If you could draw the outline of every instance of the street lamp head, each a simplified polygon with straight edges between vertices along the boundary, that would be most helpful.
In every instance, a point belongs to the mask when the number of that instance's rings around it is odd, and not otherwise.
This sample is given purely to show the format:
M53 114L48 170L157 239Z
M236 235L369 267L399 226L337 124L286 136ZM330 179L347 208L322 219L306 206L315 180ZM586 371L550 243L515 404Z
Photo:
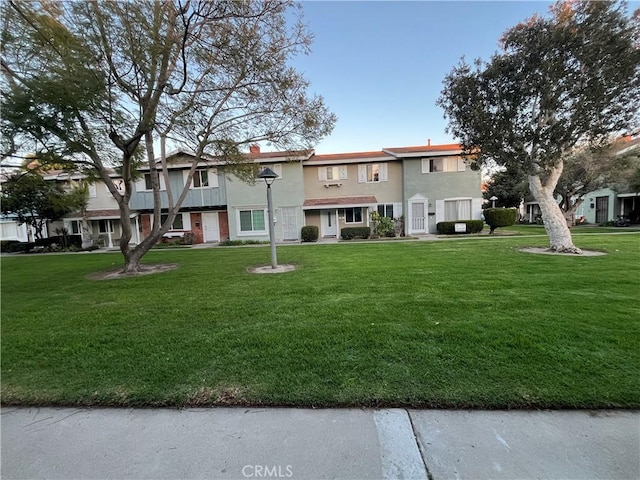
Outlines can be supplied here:
M264 179L266 184L269 186L279 177L274 171L267 167L266 166L256 177Z
M495 196L490 197L491 202L492 201L494 201L498 200L498 197L494 195Z

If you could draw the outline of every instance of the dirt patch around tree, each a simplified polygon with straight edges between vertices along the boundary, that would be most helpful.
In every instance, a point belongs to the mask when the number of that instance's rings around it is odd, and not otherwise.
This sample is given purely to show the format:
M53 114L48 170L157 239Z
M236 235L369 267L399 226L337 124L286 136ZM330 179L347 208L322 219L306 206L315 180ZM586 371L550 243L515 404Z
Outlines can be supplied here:
M527 253L553 255L560 256L583 257L589 257L602 256L607 254L605 252L590 250L582 250L582 253L557 252L549 249L550 248L534 247L528 247L524 248L520 248L519 251Z
M123 267L106 271L93 273L87 276L88 279L93 280L108 280L122 278L129 278L146 275L161 273L177 269L179 264L148 264L140 265L140 270L137 272L123 272Z

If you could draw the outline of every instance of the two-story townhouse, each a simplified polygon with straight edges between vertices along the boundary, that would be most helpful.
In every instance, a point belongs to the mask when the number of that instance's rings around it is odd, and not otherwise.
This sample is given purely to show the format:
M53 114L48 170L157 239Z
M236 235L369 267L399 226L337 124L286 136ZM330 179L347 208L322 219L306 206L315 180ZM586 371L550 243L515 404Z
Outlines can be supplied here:
M259 146L252 144L247 158L256 165L256 174L267 166L279 176L271 186L272 191L274 218L274 231L277 242L299 241L301 228L305 223L302 207L305 199L305 186L303 180L303 169L301 163L312 155L312 151L261 152ZM266 184L258 178L254 183L248 183L240 180L231 173L226 177L227 185L227 200L229 216L229 239L234 240L250 240L269 241Z
M79 235L84 246L94 244L110 248L117 247L122 233L122 226L118 204L105 184L101 181L86 182L87 194L87 205L84 211L76 211L65 215L61 220L50 222L49 227L50 234L61 228L65 228L70 235ZM45 180L66 182L69 188L80 186L87 181L86 177L77 173L55 171L45 174ZM139 226L139 216L137 212L132 211L130 219L133 236L130 243L140 243ZM117 189L123 194L125 189L123 179L113 170L110 175Z
M383 216L398 217L402 215L402 162L392 155L381 151L340 154L314 155L303 162L305 195L304 204L305 224L319 226L320 237L337 237L343 227L369 226L369 212L376 210Z
M179 212L165 237L181 237L187 232L193 232L196 243L218 242L229 237L229 228L227 210L227 182L224 170L218 161L212 159L199 162ZM194 156L179 150L168 154L166 159L167 163L168 185L163 174L159 175L162 214L161 221L166 218L169 204L169 191L174 201L178 199L185 186ZM132 211L136 211L140 214L139 233L142 239L148 236L152 228L154 204L150 170L148 166L139 169L140 175L133 186L130 207Z
M433 145L428 146L385 148L380 151L324 155L314 155L304 162L305 202L305 225L318 225L321 237L339 236L342 227L369 225L369 213L376 210L380 215L396 218L405 216L405 234L412 235L435 233L437 223L443 221L481 219L482 196L481 191L481 173L471 169L458 144Z
M402 200L405 211L405 231L407 235L412 235L438 232L436 226L439 221L478 220L482 218L481 172L470 168L472 160L463 158L460 144L431 145L430 140L426 146L384 148L383 151L402 161Z

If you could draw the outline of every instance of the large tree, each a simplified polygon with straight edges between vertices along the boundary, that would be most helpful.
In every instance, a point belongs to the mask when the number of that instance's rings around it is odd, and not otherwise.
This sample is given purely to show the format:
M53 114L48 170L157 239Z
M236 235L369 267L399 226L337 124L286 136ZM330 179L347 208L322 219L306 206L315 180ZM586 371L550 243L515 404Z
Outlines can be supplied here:
M640 108L640 14L637 10L632 17L628 17L624 3L576 1L562 1L553 6L550 17L534 16L506 31L502 38L502 51L493 55L489 62L477 60L472 67L463 60L444 79L444 88L438 101L449 121L448 130L461 140L464 150L476 155L480 163L492 161L525 174L531 192L540 206L551 250L561 252L581 252L574 245L567 223L554 195L555 188L564 168L563 158L577 146L600 144L610 133L625 129L637 121Z
M170 227L185 197L199 161L215 159L242 176L246 160L242 152L247 145L263 141L283 150L309 149L332 130L336 118L325 106L321 97L308 94L308 82L289 65L293 55L307 52L312 38L303 25L299 6L290 1L267 0L258 2L142 0L133 2L99 1L25 3L13 1L4 4L2 37L3 145L16 146L30 140L35 150L74 161L100 177L118 203L123 231L120 242L127 272L138 271L140 259ZM134 248L128 244L132 237L129 202L136 171L143 161L151 172L154 200L153 231ZM164 152L166 144L193 152L192 166L181 191L171 192ZM169 206L167 220L161 224L160 175L164 175ZM126 191L120 194L109 174L113 167L122 174ZM156 162L159 147L161 162Z

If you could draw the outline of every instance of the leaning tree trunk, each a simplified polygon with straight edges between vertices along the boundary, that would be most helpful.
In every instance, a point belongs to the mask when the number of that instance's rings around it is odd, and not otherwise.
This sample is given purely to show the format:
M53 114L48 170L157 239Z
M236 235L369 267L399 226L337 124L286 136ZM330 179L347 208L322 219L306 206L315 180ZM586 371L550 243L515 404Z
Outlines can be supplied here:
M544 226L550 241L550 250L559 253L583 253L580 249L574 246L572 239L571 233L564 215L554 196L554 190L562 170L561 166L553 170L543 183L539 175L530 175L528 178L530 190L539 205L544 223Z

